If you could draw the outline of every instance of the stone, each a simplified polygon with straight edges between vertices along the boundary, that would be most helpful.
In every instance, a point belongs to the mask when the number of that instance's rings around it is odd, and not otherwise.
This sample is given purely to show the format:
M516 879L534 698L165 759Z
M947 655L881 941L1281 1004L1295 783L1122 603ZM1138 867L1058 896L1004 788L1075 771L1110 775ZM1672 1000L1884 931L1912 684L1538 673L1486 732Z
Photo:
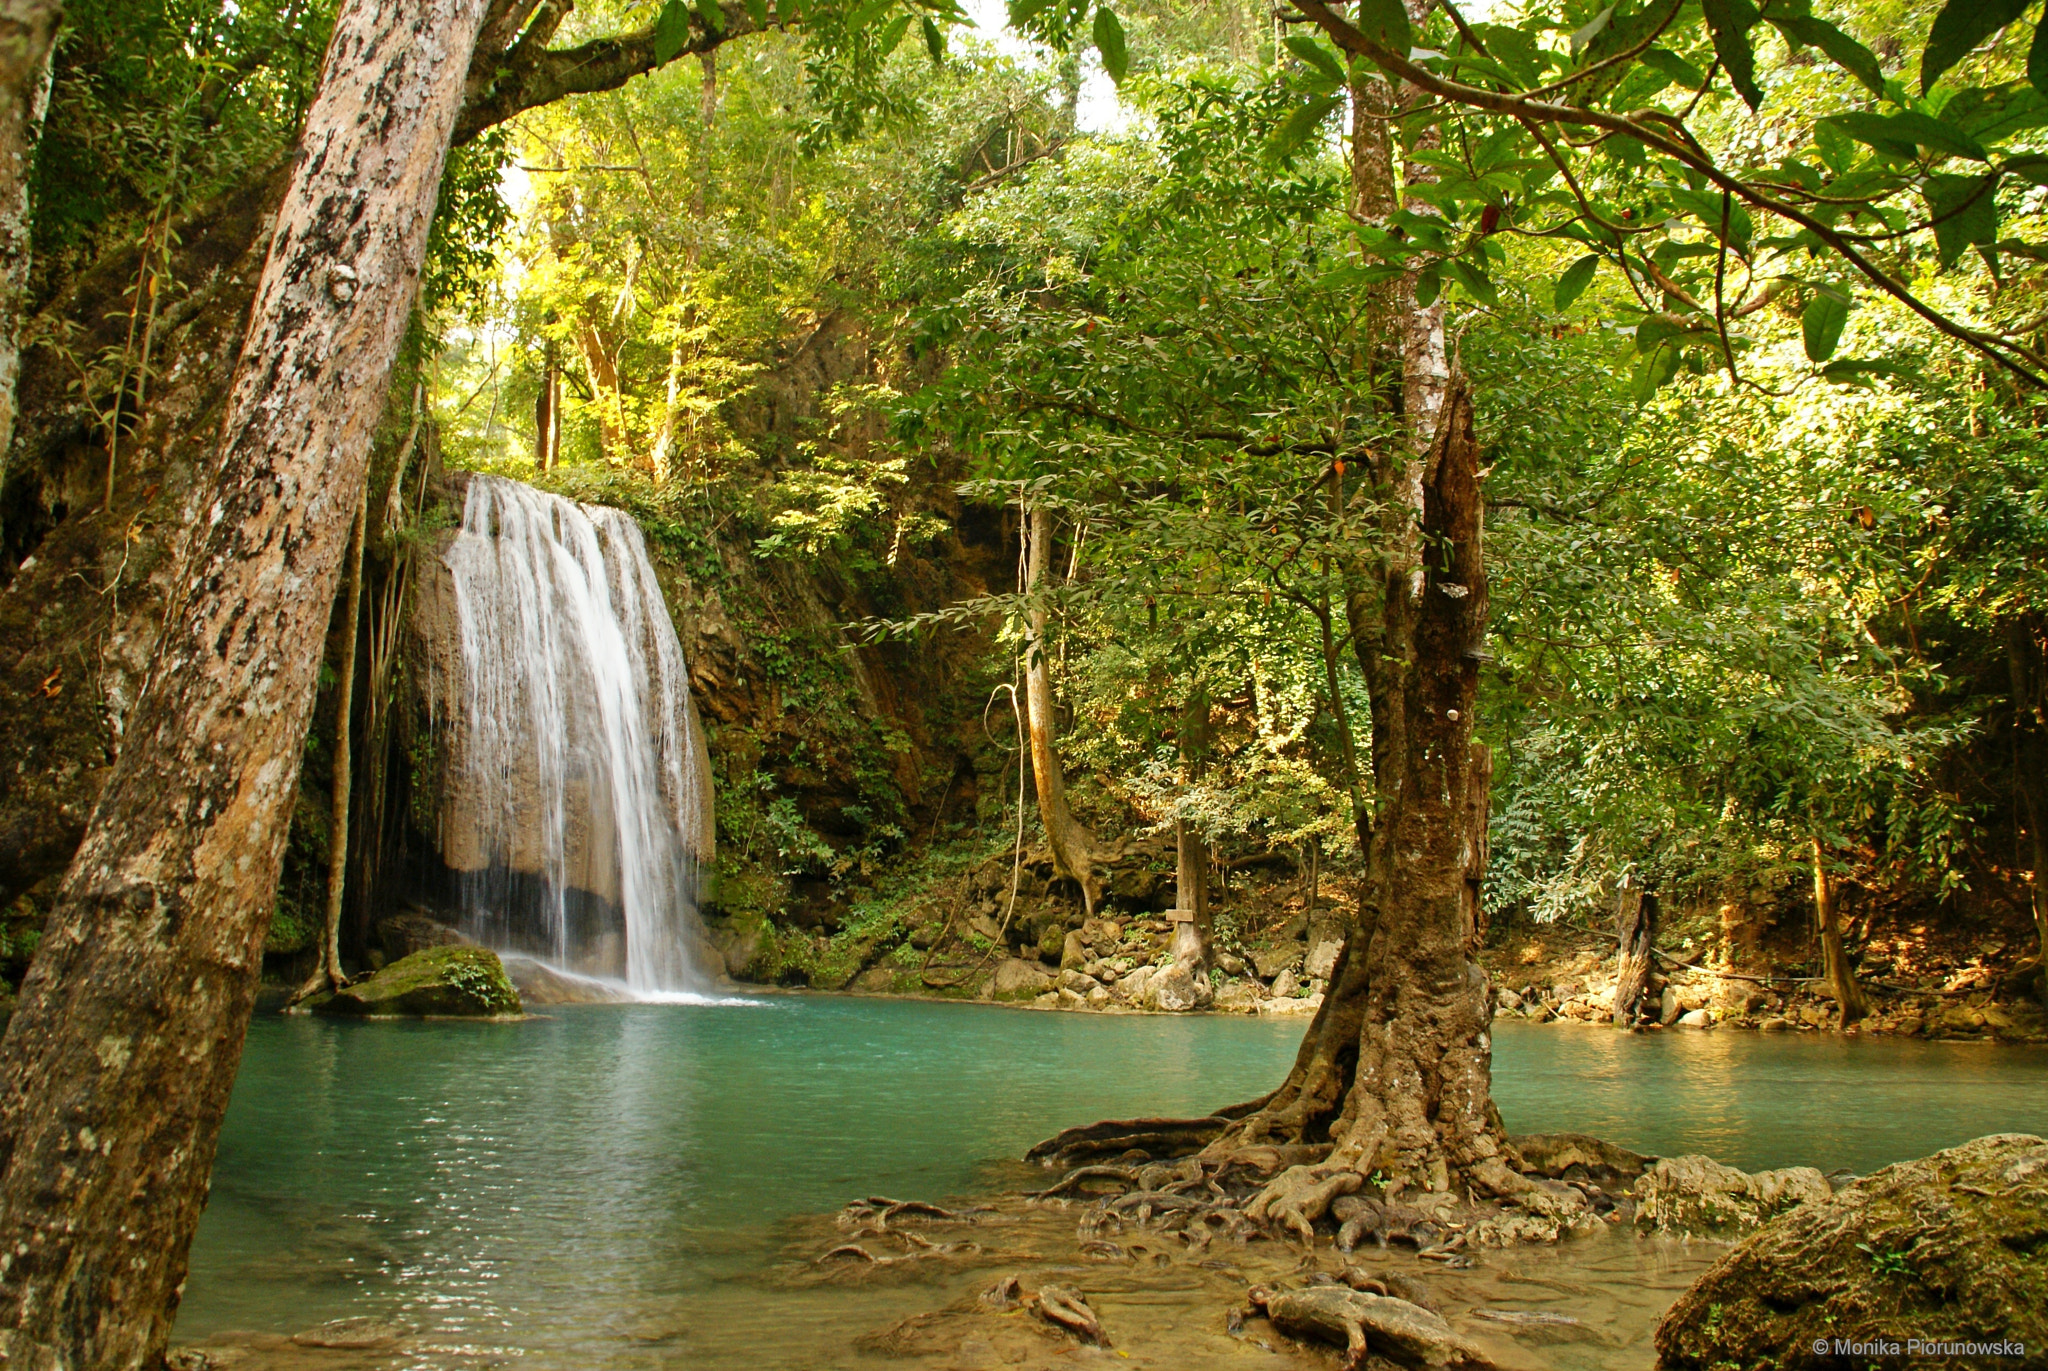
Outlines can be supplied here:
M1639 1178L1658 1159L1631 1151L1589 1135L1570 1133L1514 1135L1508 1140L1529 1172L1549 1179L1589 1180L1605 1184L1626 1184Z
M1703 1156L1691 1155L1658 1160L1636 1182L1631 1192L1637 1200L1635 1225L1640 1230L1708 1237L1728 1237L1747 1232L1800 1205L1828 1199L1832 1191L1823 1175L1812 1166L1746 1173Z
M1088 943L1080 930L1065 932L1059 955L1059 964L1062 971L1082 968L1091 958Z
M1283 972L1299 966L1303 950L1295 944L1283 942L1273 947L1256 951L1252 955L1253 963L1261 979L1270 981Z
M1666 1026L1675 1024L1683 1011L1678 990L1675 986L1668 984L1664 987L1661 997L1658 1022Z
M372 1350L390 1347L413 1331L408 1326L372 1317L359 1316L333 1320L314 1329L292 1335L291 1342L302 1347L336 1350Z
M970 932L993 945L1000 946L1004 940L1002 929L995 919L989 913L984 912L975 914L966 921Z
M1770 1032L1790 1031L1793 1027L1792 1021L1780 1016L1774 1016L1763 1019L1758 1025L1759 1031Z
M1213 991L1206 978L1192 973L1185 965L1177 962L1159 970L1148 980L1143 996L1144 1007L1162 1012L1184 1012L1206 1007L1213 1002Z
M1672 1306L1654 1333L1660 1371L1706 1371L1711 1367L1782 1368L1801 1366L1928 1364L2037 1366L2048 1343L2048 1263L2041 1258L2048 1231L2048 1142L2032 1135L1990 1135L1922 1159L1892 1165L1776 1219L1729 1251ZM1931 1350L1914 1359L1900 1345L1909 1337L1935 1343L2007 1344L2003 1350L1944 1358ZM1812 1356L1809 1349L1825 1341L1830 1355ZM1836 1350L1840 1343L1865 1349L1853 1354Z
M1060 989L1070 991L1085 996L1091 991L1102 987L1096 979L1077 969L1070 968L1061 970L1056 979L1056 986Z
M1304 962L1304 969L1308 977L1327 981L1332 974L1343 947L1343 939L1335 937L1312 943Z
M1262 997L1257 982L1243 979L1234 979L1227 982L1215 992L1213 1007L1219 1011L1241 1013L1256 1013Z
M1271 986L1271 994L1277 998L1287 998L1294 997L1300 989L1300 982L1293 969L1282 969L1274 979Z
M1041 966L1034 962L1012 957L999 962L989 982L991 997L1002 1001L1031 999L1054 989L1053 977Z
M1218 968L1230 977L1241 977L1245 975L1246 965L1243 959L1229 952L1219 952L1215 959Z
M1512 1012L1522 1010L1524 1003L1523 997L1515 991L1505 987L1498 987L1496 991L1496 1004L1499 1011Z
M428 949L397 960L374 975L336 992L316 1007L319 1012L337 1015L379 1017L507 1017L521 1015L524 1007L498 956L485 948L459 945Z
M1682 1014L1675 1021L1677 1026L1703 1029L1711 1026L1710 1012L1705 1008L1698 1008Z
M1134 1003L1142 1003L1146 987L1156 968L1149 966L1139 966L1119 979L1118 990Z
M862 971L853 981L850 988L854 991L862 993L884 993L893 989L896 978L896 972L886 966L875 966Z
M629 991L617 983L562 972L532 958L510 955L501 956L501 964L525 1006L548 1006L568 1004L629 1003L633 998Z
M1036 946L1042 961L1057 964L1061 963L1067 945L1068 931L1058 922L1048 922L1041 931Z
M1056 993L1059 1006L1063 1008L1076 1009L1084 1007L1086 1003L1085 997L1073 990L1065 987L1060 987Z
M1106 987L1098 985L1084 993L1088 1007L1092 1009L1100 1009L1111 1003L1113 997Z
M1320 997L1303 998L1274 996L1259 1001L1258 1011L1261 1015L1276 1016L1299 1016L1312 1015L1320 1003Z
M408 910L377 922L376 940L390 958L397 959L434 947L464 944L470 941L454 928L438 921L418 910Z
M724 959L728 974L735 980L755 980L763 948L763 929L758 926L738 930L725 950Z

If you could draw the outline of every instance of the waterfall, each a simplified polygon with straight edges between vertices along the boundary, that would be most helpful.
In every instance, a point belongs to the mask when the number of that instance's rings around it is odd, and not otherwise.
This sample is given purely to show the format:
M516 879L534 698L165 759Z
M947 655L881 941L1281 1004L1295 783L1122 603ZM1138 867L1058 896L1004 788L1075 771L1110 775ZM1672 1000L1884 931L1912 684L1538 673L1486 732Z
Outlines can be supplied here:
M697 863L711 854L708 759L692 705L683 655L637 524L619 510L579 504L510 480L480 475L468 478L462 525L442 556L451 575L460 664L450 695L441 843L459 877L462 930L482 944L539 958L567 970L622 980L636 993L693 991L704 985L695 963Z

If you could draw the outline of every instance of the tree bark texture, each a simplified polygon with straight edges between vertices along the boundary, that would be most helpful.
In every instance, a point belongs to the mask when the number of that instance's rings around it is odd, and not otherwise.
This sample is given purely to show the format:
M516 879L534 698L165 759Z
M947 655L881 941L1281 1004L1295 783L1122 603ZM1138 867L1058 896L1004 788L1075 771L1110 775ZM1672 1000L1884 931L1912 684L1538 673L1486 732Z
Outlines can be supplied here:
M1183 818L1175 822L1176 850L1176 897L1172 949L1173 959L1197 975L1209 966L1213 930L1208 887L1209 851L1199 831Z
M15 425L17 387L21 366L19 332L32 261L30 175L48 103L54 42L64 9L59 0L0 0L0 455L10 449Z
M1839 1008L1840 1024L1844 1028L1864 1017L1868 1010L1867 999L1849 964L1842 931L1835 882L1827 867L1822 841L1817 837L1812 840L1812 862L1816 921L1823 952L1824 974Z
M348 568L344 588L343 641L336 693L329 865L319 978L328 986L337 990L346 984L340 957L340 930L347 877L353 773L352 724L366 534L368 489L366 484L358 504L348 552Z
M1275 1095L1211 1146L1218 1155L1263 1142L1331 1142L1327 1166L1372 1172L1437 1191L1459 1178L1499 1195L1524 1196L1532 1187L1512 1170L1490 1095L1491 988L1476 959L1491 755L1471 734L1487 608L1476 441L1470 396L1454 381L1428 462L1420 527L1419 589L1399 622L1413 624L1407 654L1382 666L1400 698L1375 704L1378 806L1368 852L1367 905L1348 939L1292 1071ZM1395 571L1388 599L1407 600L1407 578Z
M1028 598L1024 672L1031 760L1040 814L1057 875L1080 884L1087 912L1092 917L1104 894L1097 870L1098 846L1094 835L1074 817L1068 805L1060 756L1046 642L1049 614L1038 594L1045 587L1052 542L1052 515L1043 504L1034 504L1026 514L1025 591Z
M275 230L223 422L213 490L171 620L157 643L122 748L66 879L0 1052L0 1347L15 1366L137 1368L162 1359L255 991L317 674L318 654L366 470L369 443L416 290L442 168L484 0L351 0L342 7Z
M1617 978L1612 1004L1613 1022L1618 1027L1630 1027L1646 1019L1654 1020L1659 1016L1650 998L1659 909L1656 895L1631 884L1622 885L1617 902L1617 931L1618 953Z

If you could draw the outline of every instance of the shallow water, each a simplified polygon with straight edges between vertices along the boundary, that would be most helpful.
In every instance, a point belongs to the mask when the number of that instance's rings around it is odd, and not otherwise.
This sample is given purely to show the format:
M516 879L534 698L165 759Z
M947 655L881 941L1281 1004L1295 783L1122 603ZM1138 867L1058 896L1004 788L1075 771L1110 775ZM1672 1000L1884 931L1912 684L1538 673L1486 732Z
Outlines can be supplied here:
M574 1007L526 1024L365 1024L267 1016L252 1026L177 1337L240 1347L260 1364L297 1365L262 1339L229 1338L230 1329L283 1335L348 1315L397 1319L417 1338L347 1365L706 1368L881 1364L849 1349L853 1336L970 1294L1006 1263L1071 1259L1072 1217L1018 1218L973 1257L828 1279L805 1262L836 1240L822 1215L868 1193L934 1199L983 1193L1036 1176L1011 1159L1057 1128L1106 1117L1195 1113L1262 1093L1285 1073L1305 1021L1056 1014L905 1000L766 996L749 1004ZM1990 1046L1727 1033L1636 1034L1505 1022L1496 1033L1496 1096L1511 1131L1587 1131L1650 1152L1704 1151L1745 1168L1802 1163L1863 1171L1992 1131L2048 1132L2048 1053ZM1608 1235L1552 1251L1489 1255L1485 1269L1449 1280L1448 1301L1465 1306L1498 1300L1503 1272L1544 1273L1598 1329L1541 1351L1555 1367L1647 1365L1646 1327L1715 1249ZM1220 1337L1221 1308L1242 1283L1159 1255L1149 1278L1093 1273L1118 1318L1164 1337L1177 1326L1162 1280L1209 1287L1218 1330L1187 1329L1166 1364L1221 1366L1249 1347Z

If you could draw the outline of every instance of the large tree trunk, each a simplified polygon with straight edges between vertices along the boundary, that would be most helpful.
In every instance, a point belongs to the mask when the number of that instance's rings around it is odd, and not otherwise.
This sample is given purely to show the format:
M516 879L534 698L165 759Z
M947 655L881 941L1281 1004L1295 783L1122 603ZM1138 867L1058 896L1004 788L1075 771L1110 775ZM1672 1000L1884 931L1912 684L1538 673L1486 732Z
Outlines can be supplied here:
M0 472L14 433L20 365L19 327L32 263L30 176L48 102L54 41L64 10L59 0L0 0Z
M274 235L225 415L209 521L186 567L184 597L158 642L120 754L69 872L0 1052L0 1250L0 1347L16 1366L140 1368L163 1356L255 992L317 672L321 641L395 355L414 299L438 185L484 0L350 0L341 9Z
M1622 885L1617 902L1617 933L1618 951L1617 976L1612 1005L1613 1021L1616 1027L1627 1027L1658 1016L1650 1001L1659 906L1655 895L1629 883Z
M1822 946L1825 977L1840 1010L1840 1027L1846 1027L1864 1017L1868 1009L1866 997L1849 964L1844 943L1834 880L1827 867L1824 846L1816 836L1810 844L1817 928Z
M1056 871L1062 877L1080 884L1088 913L1092 916L1104 893L1096 868L1099 858L1094 835L1074 817L1067 803L1062 766L1057 747L1057 732L1046 642L1049 615L1039 594L1045 583L1052 539L1052 514L1043 504L1033 504L1026 516L1025 592L1028 599L1024 670L1031 760L1039 810Z

